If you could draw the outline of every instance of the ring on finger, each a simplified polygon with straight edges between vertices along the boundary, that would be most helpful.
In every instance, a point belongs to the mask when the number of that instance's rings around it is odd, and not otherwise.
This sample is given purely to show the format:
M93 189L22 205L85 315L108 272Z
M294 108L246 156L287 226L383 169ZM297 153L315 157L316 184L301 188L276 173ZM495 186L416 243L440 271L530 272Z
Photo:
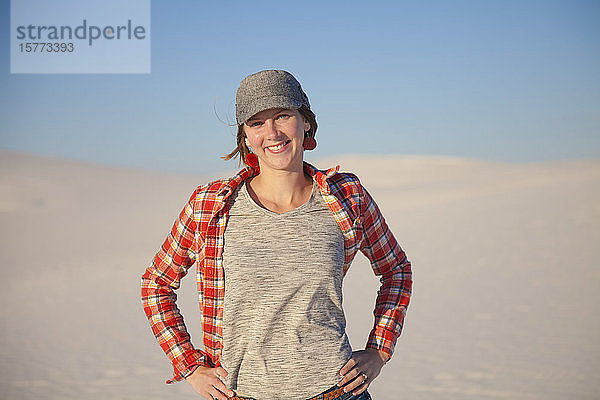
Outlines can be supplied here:
M368 380L368 376L363 372L362 374L361 372L361 376L363 377L363 382L366 382Z

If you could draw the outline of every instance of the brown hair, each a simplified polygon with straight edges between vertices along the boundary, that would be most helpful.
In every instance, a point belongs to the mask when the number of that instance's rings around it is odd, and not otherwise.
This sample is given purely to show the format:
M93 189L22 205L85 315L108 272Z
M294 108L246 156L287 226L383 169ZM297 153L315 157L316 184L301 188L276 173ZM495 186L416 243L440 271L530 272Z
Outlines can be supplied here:
M245 158L250 152L250 151L245 142L245 133L243 127L244 124L239 124L237 130L236 139L237 145L232 152L220 158L227 160L237 157L239 157L238 164L241 166ZM304 104L296 110L309 122L310 126L309 131L305 132L305 136L311 137L315 138L316 131L318 126L316 120L316 115Z

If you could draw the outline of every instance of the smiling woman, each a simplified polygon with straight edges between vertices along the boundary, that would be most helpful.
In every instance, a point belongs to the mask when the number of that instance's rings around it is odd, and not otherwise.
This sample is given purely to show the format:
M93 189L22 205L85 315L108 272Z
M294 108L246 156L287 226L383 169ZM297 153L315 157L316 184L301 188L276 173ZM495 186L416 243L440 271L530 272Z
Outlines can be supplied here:
M315 149L316 145L315 135L318 127L315 114L311 110L308 105L303 104L295 110L304 118L304 120L309 122L310 127L305 133L305 137L303 147L306 150L311 150ZM243 161L248 164L247 156L251 153L246 141L245 124L239 124L238 127L236 138L237 145L233 151L222 158L226 160L229 160L237 156L240 158L240 166ZM254 160L249 163L256 165L256 159L253 155L249 160Z
M307 97L297 80L287 71L267 70L246 77L239 86L236 97L237 146L225 159L237 156L248 165L232 178L218 180L196 188L165 241L142 277L142 298L146 314L161 346L173 363L174 376L168 383L185 379L198 393L208 399L242 399L275 400L284 398L305 399L367 400L371 398L367 390L391 356L402 327L412 288L411 264L389 229L374 200L353 174L339 172L337 168L319 170L303 160L304 151L315 149L316 119ZM365 255L382 282L377 298L374 324L364 350L353 351L346 334L346 323L342 302L342 280L359 249ZM193 346L175 302L174 291L194 263L197 267L198 285L202 312L203 352Z

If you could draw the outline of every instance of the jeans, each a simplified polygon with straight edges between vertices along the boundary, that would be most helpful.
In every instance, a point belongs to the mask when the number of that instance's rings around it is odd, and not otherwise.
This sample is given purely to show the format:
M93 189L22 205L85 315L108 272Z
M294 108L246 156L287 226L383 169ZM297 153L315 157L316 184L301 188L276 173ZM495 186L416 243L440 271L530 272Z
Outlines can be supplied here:
M373 400L367 390L364 392L358 395L352 395L352 393L348 393L339 398L339 400ZM345 397L346 395L350 395L350 397Z

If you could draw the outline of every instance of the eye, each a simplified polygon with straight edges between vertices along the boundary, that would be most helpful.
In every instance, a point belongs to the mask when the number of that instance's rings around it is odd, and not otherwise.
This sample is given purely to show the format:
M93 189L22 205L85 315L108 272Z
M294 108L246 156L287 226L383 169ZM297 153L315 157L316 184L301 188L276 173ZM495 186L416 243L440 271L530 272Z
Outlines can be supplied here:
M257 120L250 122L251 123L247 126L253 127L256 127L261 125L263 123L260 121L255 121Z
M291 117L291 115L284 113L277 115L277 119L285 119Z

